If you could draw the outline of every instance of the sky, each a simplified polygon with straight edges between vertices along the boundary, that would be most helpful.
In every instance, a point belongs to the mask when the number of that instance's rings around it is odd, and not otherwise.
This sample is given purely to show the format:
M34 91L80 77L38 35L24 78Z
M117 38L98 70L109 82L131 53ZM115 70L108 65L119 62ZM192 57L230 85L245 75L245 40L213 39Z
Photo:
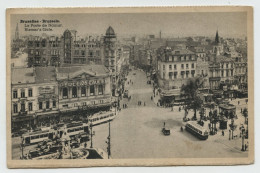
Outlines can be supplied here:
M15 27L18 22L19 32L20 36L27 35L35 35L45 33L52 35L60 35L67 29L72 29L77 30L78 35L84 36L89 35L96 34L98 35L105 34L106 30L109 26L112 26L118 36L135 35L145 35L152 34L159 36L160 29L162 33L162 37L173 36L173 37L194 36L215 36L216 30L218 30L221 37L243 37L247 35L247 16L245 12L195 12L189 13L144 13L135 14L131 13L113 14L47 14L27 14L11 15L11 35L13 36L15 32ZM31 19L38 20L47 19L45 20L55 19L59 20L63 27L53 28L53 31L43 32L24 31L24 24L20 23L20 20L33 20Z

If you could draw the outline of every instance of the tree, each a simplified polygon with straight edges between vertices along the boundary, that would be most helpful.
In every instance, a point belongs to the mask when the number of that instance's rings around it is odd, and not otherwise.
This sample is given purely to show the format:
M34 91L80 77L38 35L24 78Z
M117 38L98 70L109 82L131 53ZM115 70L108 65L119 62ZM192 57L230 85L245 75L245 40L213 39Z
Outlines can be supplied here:
M187 84L182 86L181 91L181 97L184 97L185 99L185 103L187 106L187 110L191 109L194 110L194 119L197 119L196 114L197 110L201 108L203 103L202 99L199 96L198 92L198 88L200 88L203 84L200 80L199 78L195 78L197 79L192 79L187 82Z

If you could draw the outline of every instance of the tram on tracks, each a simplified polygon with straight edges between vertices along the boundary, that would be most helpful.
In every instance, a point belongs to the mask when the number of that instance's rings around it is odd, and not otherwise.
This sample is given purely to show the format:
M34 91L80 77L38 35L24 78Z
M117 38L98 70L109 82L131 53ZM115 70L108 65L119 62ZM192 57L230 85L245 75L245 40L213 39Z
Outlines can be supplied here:
M188 121L185 127L186 130L198 138L202 140L204 140L208 139L208 135L209 135L208 131L203 127L196 123L198 122L194 121Z

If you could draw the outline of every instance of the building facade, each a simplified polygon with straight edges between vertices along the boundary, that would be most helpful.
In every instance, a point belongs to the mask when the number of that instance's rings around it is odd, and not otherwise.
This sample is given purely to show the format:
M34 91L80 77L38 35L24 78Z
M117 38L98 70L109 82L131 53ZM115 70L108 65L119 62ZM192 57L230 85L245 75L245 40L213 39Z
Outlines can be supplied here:
M110 74L107 68L102 65L80 65L82 66L60 67L55 67L51 66L47 67L19 68L12 68L12 79L11 88L12 96L11 100L12 104L11 110L12 124L12 129L22 129L20 128L32 129L38 126L57 121L60 121L63 117L67 117L71 118L75 115L89 115L92 111L103 110L109 110L112 103L111 94L111 81Z
M191 51L187 50L172 50L172 49L168 47L163 49L159 52L158 59L158 75L157 73L158 83L160 88L162 92L160 93L161 95L162 100L166 98L167 102L171 100L181 100L180 96L181 94L181 87L186 84L189 79L196 77L197 58L195 53Z

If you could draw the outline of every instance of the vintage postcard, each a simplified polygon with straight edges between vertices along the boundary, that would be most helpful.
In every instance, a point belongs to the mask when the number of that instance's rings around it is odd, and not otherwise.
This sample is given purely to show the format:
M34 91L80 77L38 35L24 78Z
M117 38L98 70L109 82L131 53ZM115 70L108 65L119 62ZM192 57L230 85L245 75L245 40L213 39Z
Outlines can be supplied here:
M254 160L254 102L253 7L230 6L228 7L192 7L106 8L42 8L6 9L7 83L7 162L9 168L83 167L100 166L155 166L178 165L223 165L252 164Z

